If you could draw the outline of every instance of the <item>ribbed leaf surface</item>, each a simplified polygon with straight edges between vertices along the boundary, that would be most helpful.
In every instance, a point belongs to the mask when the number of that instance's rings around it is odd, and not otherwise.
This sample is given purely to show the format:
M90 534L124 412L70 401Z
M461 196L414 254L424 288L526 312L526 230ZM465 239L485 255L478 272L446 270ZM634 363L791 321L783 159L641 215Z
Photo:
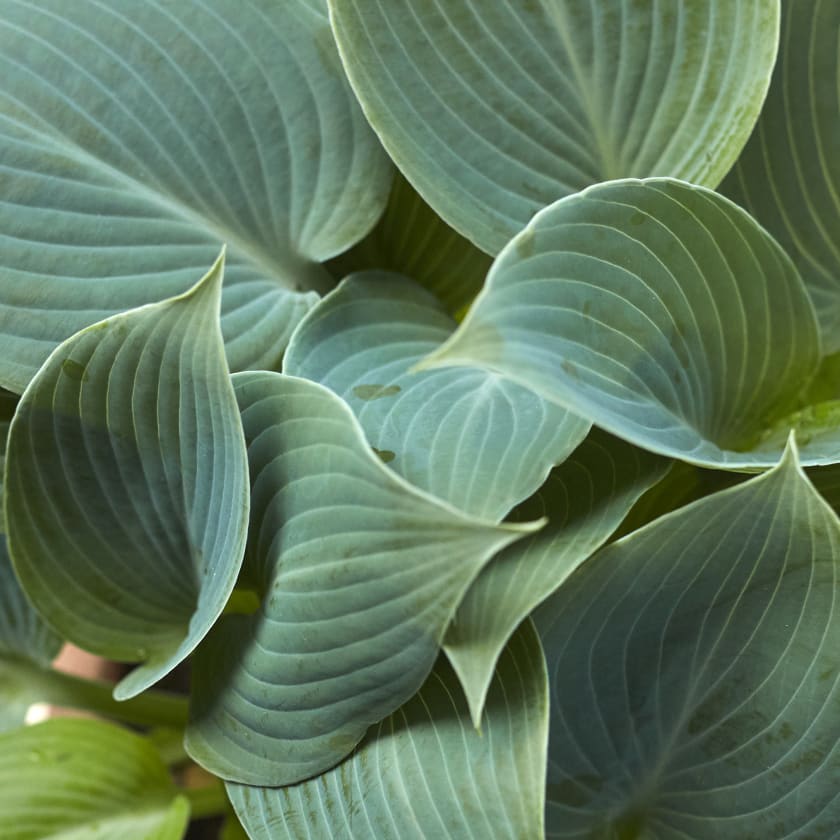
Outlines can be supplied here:
M223 330L231 368L276 366L294 324L332 282L317 262L338 254L367 233L387 201L390 165L364 119L342 73L322 0L229 0L169 2L165 0L1 0L0 5L0 155L3 188L0 200L0 385L20 392L55 346L75 332L114 313L185 292L226 242L230 248L223 302Z
M192 651L222 610L237 577L245 547L249 494L246 450L218 324L222 260L186 295L124 313L79 332L59 346L26 390L11 427L6 468L6 505L9 549L19 577L29 597L67 639L108 658L145 663L122 680L115 693L123 698L138 693L160 678Z
M446 627L461 597L480 569L500 549L534 529L534 525L497 525L467 516L410 486L386 467L371 450L349 408L329 390L307 380L271 373L242 373L234 377L248 445L252 485L252 519L242 584L252 587L262 601L255 614L226 616L199 649L194 665L191 719L186 743L191 756L215 773L233 781L269 786L294 783L328 769L352 751L370 725L394 711L418 690L433 666Z
M542 837L544 798L545 750L548 714L543 656L532 627L528 622L512 639L502 654L489 695L481 733L473 731L457 679L442 658L417 695L387 719L374 726L355 752L339 766L317 778L288 788L272 789L227 785L232 803L254 840L309 840L316 837L337 840L485 840L515 840Z
M840 822L840 728L840 611L836 600L840 575L840 522L806 479L790 450L781 464L769 473L669 514L606 549L584 565L535 614L548 662L552 704L547 799L547 835L554 838L635 837L719 838L723 840L768 837L833 837Z
M693 0L689 2L637 2L633 0L498 0L442 0L418 3L411 0L330 0L332 19L345 68L369 120L403 173L442 218L489 253L495 254L545 205L599 181L623 177L671 176L713 187L723 178L747 140L767 89L777 48L779 0Z

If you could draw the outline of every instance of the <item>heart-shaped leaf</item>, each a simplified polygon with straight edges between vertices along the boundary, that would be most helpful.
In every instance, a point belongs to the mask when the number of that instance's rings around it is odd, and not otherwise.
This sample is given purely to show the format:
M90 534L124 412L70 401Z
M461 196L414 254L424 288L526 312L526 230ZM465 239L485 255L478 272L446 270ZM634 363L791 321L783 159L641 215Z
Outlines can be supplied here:
M110 724L87 719L57 719L0 735L0 835L6 840L41 840L45 838L77 840L178 840L185 834L189 817L189 804L177 791L154 746L144 738Z
M476 3L453 0L419 3L408 0L330 0L332 20L344 65L367 116L397 165L439 215L487 252L495 254L545 205L597 182L620 177L671 176L714 187L731 167L749 136L769 84L778 41L779 0L694 0L690 3L595 0Z
M814 465L838 460L840 436L834 414L801 410L801 396L817 371L822 349L813 306L796 269L777 243L745 212L726 199L706 189L670 179L616 181L593 187L546 208L496 259L484 289L458 330L422 367L474 364L500 372L616 435L656 452L701 465L751 470L778 462L791 426L803 429L803 461Z
M840 613L836 599L840 574L840 521L807 480L790 449L781 464L768 473L671 513L607 548L586 563L534 614L548 660L551 695L547 820L547 836L558 838L624 837L746 838L835 836L840 820L837 780L840 773Z
M307 380L271 373L242 373L234 377L248 448L252 485L252 518L243 580L262 600L255 614L225 616L195 655L191 718L185 745L194 759L225 779L267 786L291 784L331 768L357 745L368 726L394 711L418 690L434 664L445 629L461 597L483 565L499 550L534 529L534 524L497 526L468 516L412 487L388 469L372 451L350 409L329 390Z
M479 291L492 262L491 257L476 247L450 227L438 216L399 173L395 178L384 214L368 236L347 252L330 263L330 270L340 278L352 273L375 269L393 271L411 278L433 293L450 313L459 313L471 302Z
M548 519L547 527L499 553L481 572L464 597L447 632L443 646L463 685L475 726L479 727L485 698L499 655L516 627L610 536L642 493L662 478L670 462L630 445L595 428L564 464L554 469L538 492L514 511L514 520Z
M823 0L799 0L782 4L782 22L779 55L769 92L754 132L721 190L751 212L774 236L793 258L815 303L827 352L840 349L840 153L840 50L837 37L840 30L840 4Z
M249 492L246 453L239 413L227 370L218 320L223 258L188 294L121 314L72 336L55 350L25 392L11 426L6 467L6 508L9 549L21 584L35 605L68 640L109 658L144 663L121 681L114 694L120 698L132 696L155 682L191 652L221 612L235 582L245 549Z
M0 213L0 385L20 392L57 344L79 330L116 312L184 293L226 242L230 248L221 319L231 368L277 366L293 326L332 281L320 264L366 235L387 201L391 166L361 113L343 74L327 18L325 0L225 0L161 3L130 0L46 0L36 3L0 0L0 158L3 162L3 198Z
M587 434L589 423L493 373L468 367L410 375L407 370L446 341L457 325L429 293L399 275L365 273L348 278L310 312L292 338L284 363L284 372L321 382L342 397L352 408L373 447L390 467L411 483L469 514L498 521L541 485L552 466L563 461Z
M548 714L544 663L538 639L528 621L504 649L487 700L487 708L481 732L474 732L454 674L442 658L417 695L391 716L373 728L351 757L327 773L292 787L270 789L229 784L227 793L253 840L306 840L325 837L334 840L459 840L466 837L507 839L536 838L543 836L545 756Z

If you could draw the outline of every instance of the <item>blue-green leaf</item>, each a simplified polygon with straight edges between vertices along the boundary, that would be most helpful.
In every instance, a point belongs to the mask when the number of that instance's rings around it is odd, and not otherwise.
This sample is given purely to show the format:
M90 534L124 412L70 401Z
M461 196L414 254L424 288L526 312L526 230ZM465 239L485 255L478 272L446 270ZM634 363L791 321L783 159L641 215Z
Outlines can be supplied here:
M387 200L391 166L361 112L343 74L327 18L325 0L228 0L171 2L124 0L0 0L0 154L3 188L0 203L0 385L20 392L56 345L80 329L115 313L185 292L226 242L230 248L222 305L222 327L231 368L277 366L293 326L332 281L320 264L362 238L376 221Z
M792 449L772 471L671 513L605 549L581 567L534 615L547 656L551 689L551 716L547 802L547 835L556 838L633 837L718 838L722 839L834 837L840 821L840 728L840 613L836 599L840 580L840 522L800 470Z
M542 484L550 469L569 455L585 436L590 424L521 387L487 371L464 367L410 375L407 370L447 340L457 325L430 294L402 276L370 272L349 277L310 312L292 338L284 363L284 372L321 382L342 397L354 411L376 453L396 472L416 486L470 514L498 521Z
M246 451L239 414L227 369L218 319L223 263L222 258L188 294L121 314L83 330L59 345L25 391L11 426L6 466L5 498L9 548L18 577L32 602L68 640L102 656L143 664L122 680L114 694L124 698L144 690L188 655L218 617L235 583L245 548L249 492Z
M464 838L503 840L535 840L543 835L544 783L548 715L544 663L539 643L529 621L512 639L502 654L489 694L481 733L474 731L454 673L442 658L416 696L388 718L372 728L357 750L336 768L316 778L291 787L273 789L228 784L230 799L253 840L307 840L326 837L335 840L460 840Z
M638 2L634 0L510 0L506 2L383 0L329 0L334 30L345 68L370 122L402 172L443 219L489 253L496 254L543 206L595 183L621 177L673 176L714 188L736 160L756 120L769 83L778 43L779 0L693 0L689 2Z
M630 445L595 428L564 464L554 469L538 492L514 511L515 520L548 519L548 524L539 532L501 551L481 572L464 597L447 632L443 646L462 682L476 727L480 726L484 699L500 654L515 628L583 562L607 540L642 493L662 478L670 462Z
M237 374L234 379L247 441L252 483L251 526L242 582L261 598L256 613L224 617L198 651L194 662L191 718L185 745L194 759L225 779L266 786L290 784L327 770L352 751L370 725L394 711L418 690L434 664L444 632L463 594L483 566L496 552L540 525L499 525L473 518L412 487L387 468L372 451L350 409L328 389L306 380L268 372Z
M474 364L503 374L624 439L658 453L702 465L732 469L758 469L778 462L790 426L802 430L803 463L835 463L840 451L839 410L803 408L802 399L820 364L821 344L814 308L795 267L779 246L748 214L726 199L706 189L671 179L609 181L557 202L541 212L497 257L484 289L458 330L422 367Z

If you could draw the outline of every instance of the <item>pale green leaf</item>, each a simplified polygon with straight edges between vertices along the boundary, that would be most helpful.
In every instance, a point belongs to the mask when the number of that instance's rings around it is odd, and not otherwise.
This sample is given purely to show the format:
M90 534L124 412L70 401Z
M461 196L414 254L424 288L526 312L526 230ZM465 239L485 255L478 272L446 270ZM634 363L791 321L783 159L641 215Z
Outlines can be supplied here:
M154 747L144 738L108 723L83 719L58 719L0 735L0 835L6 840L173 840L183 837L189 818L189 804L178 793Z
M670 462L630 445L595 428L564 464L554 469L538 492L514 511L514 520L548 519L548 524L539 532L501 551L480 573L461 602L444 639L444 648L464 687L475 727L482 726L482 708L499 655L516 627L582 563L607 540L642 493L662 478Z
M474 368L449 369L409 375L408 370L447 339L457 326L430 294L402 276L370 272L349 277L309 313L293 336L284 361L284 372L319 382L340 395L350 406L380 458L411 483L469 514L498 521L542 484L551 467L563 461L585 436L590 424L497 375Z
M400 173L396 174L384 214L368 236L347 252L331 262L328 267L340 279L351 273L373 269L393 271L409 277L433 293L450 313L458 314L468 305L480 290L493 259L446 224L426 203Z
M767 89L778 44L779 0L693 0L689 2L637 2L633 0L511 0L507 2L380 0L330 0L331 16L343 62L367 116L392 158L416 189L449 224L493 255L546 204L600 181L623 177L671 176L714 187L731 167L749 136Z
M317 838L348 840L535 840L543 836L544 784L548 714L544 663L539 643L529 622L514 636L502 654L487 700L487 708L481 733L474 731L455 675L442 658L416 696L388 718L372 728L357 750L339 766L316 778L291 787L271 789L228 784L230 798L253 840L311 840Z
M542 523L497 526L468 516L412 487L388 469L372 451L350 409L329 390L307 380L267 372L237 374L234 379L247 441L252 483L251 527L242 581L261 597L260 609L249 615L226 615L196 652L191 717L186 743L190 756L224 779L269 786L293 783L331 768L357 745L368 726L394 711L418 690L434 664L445 629L461 597L480 569L498 551Z
M737 840L834 837L840 821L840 712L840 612L836 601L840 576L840 522L807 480L790 449L779 466L764 475L690 505L609 546L585 564L534 614L548 660L552 704L547 797L547 835L556 838L713 838Z
M774 240L736 205L709 190L670 179L625 180L598 185L547 207L497 257L485 287L456 333L422 367L475 364L501 373L626 440L659 453L701 465L749 470L777 463L790 427L803 428L803 461L812 464L835 462L840 450L840 431L830 412L801 411L801 397L818 368L822 348L813 306L795 267Z
M840 4L827 0L793 0L783 3L779 56L762 114L742 155L720 189L750 211L776 238L793 258L816 305L827 351L840 350L840 153Z
M114 694L125 699L154 683L191 652L221 612L235 582L244 552L248 513L247 457L238 410L226 366L218 319L223 263L222 258L188 294L121 314L87 328L59 345L26 390L11 426L6 467L6 510L9 551L23 587L35 605L68 640L111 659L144 663L121 681Z
M20 392L56 345L75 332L114 313L184 293L226 242L230 246L221 322L231 368L277 366L293 326L332 280L319 264L361 239L376 221L387 200L391 166L361 113L343 74L327 18L325 0L231 0L162 2L158 0L0 0L0 154L3 189L0 201L0 385Z

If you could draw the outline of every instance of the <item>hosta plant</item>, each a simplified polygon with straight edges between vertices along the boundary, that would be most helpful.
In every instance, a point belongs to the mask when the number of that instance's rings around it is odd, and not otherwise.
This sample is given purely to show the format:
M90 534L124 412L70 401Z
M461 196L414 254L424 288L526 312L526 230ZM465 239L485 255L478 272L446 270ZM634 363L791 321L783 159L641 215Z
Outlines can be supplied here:
M222 838L645 838L833 838L840 830L840 4L826 0L513 0L483 3L461 0L0 0L0 452L3 458L0 551L0 837L175 838L218 832ZM115 684L72 677L51 667L66 642L121 665ZM35 703L88 710L92 717L24 723Z

